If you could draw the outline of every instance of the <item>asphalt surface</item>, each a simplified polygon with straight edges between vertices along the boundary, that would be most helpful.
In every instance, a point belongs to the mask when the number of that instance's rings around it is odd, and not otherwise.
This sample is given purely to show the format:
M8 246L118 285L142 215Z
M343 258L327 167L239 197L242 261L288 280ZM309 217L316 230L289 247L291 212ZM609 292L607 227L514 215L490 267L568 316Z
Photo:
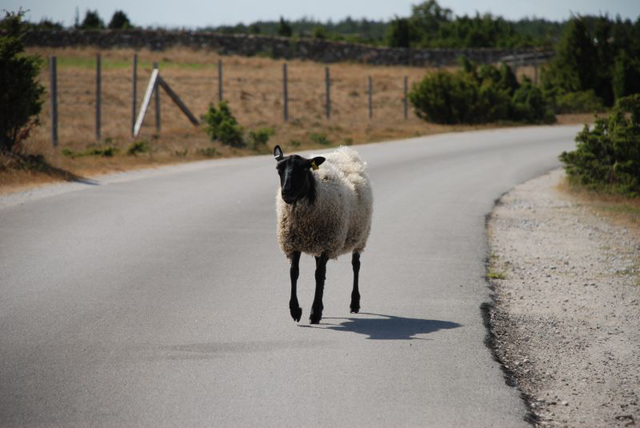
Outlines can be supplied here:
M310 327L308 317L313 295L314 259L302 256L298 294L304 317L298 325L289 317L289 266L275 239L275 195L278 181L273 158L267 156L206 162L100 179L95 183L64 185L0 199L0 426L270 426L287 427L332 426L525 426L526 410L517 390L506 385L500 368L483 343L486 334L479 305L489 299L484 263L488 253L484 219L497 198L512 187L559 165L558 154L575 146L573 139L580 127L538 127L451 134L356 147L368 164L375 197L372 231L360 272L361 314L350 314L351 269L349 256L328 263L322 324Z

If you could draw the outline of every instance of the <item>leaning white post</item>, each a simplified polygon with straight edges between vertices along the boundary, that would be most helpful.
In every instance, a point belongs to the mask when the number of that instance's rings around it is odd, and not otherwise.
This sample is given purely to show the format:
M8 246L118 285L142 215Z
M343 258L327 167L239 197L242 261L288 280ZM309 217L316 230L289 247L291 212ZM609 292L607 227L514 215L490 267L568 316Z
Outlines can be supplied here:
M156 89L159 71L156 67L152 72L143 100L140 111L137 118L134 128L133 137L137 137L140 132L142 124L151 100L154 90Z

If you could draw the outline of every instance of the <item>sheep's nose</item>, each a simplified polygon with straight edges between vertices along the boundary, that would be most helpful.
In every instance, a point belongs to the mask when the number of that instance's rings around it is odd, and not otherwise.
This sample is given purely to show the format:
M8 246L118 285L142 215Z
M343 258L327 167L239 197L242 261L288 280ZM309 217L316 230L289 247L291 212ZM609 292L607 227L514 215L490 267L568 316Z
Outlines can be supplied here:
M291 203L295 202L295 197L288 195L284 193L282 193L282 198L284 202L288 204L293 204Z

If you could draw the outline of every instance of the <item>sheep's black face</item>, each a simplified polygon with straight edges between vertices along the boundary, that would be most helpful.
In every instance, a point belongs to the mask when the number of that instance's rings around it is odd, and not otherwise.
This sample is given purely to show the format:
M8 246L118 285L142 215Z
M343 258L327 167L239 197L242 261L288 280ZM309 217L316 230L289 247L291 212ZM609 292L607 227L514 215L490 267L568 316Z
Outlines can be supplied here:
M317 169L319 165L323 163L325 159L321 157L317 157L312 159L307 159L298 155L284 156L279 146L274 149L274 155L277 161L277 170L280 178L281 194L283 200L288 204L292 204L306 197L312 202L315 200L315 191L314 180L311 170Z

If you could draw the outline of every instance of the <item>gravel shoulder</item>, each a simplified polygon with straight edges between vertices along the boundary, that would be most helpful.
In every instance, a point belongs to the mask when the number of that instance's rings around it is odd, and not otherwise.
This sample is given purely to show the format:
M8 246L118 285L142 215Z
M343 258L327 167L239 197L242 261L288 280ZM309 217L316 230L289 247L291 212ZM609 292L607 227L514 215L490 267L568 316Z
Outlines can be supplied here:
M599 215L580 199L558 189L558 185L564 180L564 171L560 169L516 187L501 198L488 220L488 233L491 250L488 270L495 300L489 311L490 337L496 356L529 403L534 424L541 426L582 426L595 427L640 425L640 234L637 229L623 226Z

